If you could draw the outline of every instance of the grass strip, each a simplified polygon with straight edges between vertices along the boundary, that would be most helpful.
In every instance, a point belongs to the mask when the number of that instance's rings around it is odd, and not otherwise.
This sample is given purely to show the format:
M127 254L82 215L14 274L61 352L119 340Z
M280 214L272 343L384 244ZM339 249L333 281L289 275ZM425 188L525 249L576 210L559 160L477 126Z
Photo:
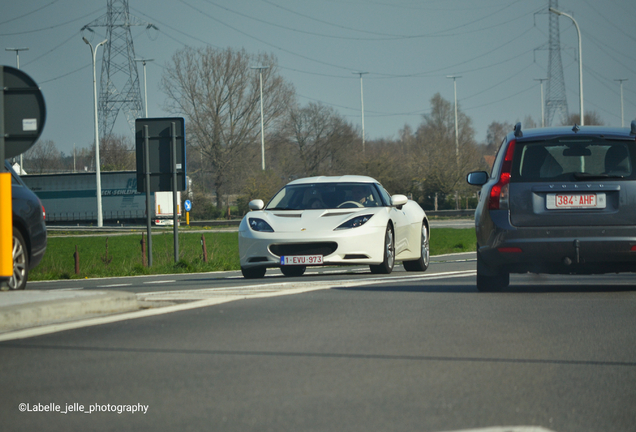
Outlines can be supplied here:
M77 237L49 237L46 253L42 261L29 275L29 280L49 280L161 274L206 272L236 270L240 269L238 249L238 236L237 232L219 233L179 233L179 261L174 263L174 245L172 232L152 235L153 243L153 266L149 268L142 265L141 242L141 235L125 235ZM430 241L431 255L474 251L476 241L474 229L433 228ZM80 275L75 274L75 246L79 247ZM208 258L208 262L203 261L202 236L205 236Z

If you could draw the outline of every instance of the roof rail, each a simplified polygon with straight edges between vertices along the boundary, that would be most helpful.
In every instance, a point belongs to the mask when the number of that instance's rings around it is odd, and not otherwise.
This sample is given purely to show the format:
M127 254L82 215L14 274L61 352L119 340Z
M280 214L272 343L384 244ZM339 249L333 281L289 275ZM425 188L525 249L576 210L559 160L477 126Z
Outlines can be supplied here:
M522 127L521 122L518 122L514 127L514 136L517 137L522 137L523 135L521 128Z
M636 120L633 120L631 123L631 130L630 134L632 135L636 135Z

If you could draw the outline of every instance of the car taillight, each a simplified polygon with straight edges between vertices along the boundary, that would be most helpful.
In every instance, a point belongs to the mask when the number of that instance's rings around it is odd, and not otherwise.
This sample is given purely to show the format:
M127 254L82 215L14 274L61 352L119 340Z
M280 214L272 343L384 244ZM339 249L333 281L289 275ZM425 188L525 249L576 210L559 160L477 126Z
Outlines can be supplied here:
M44 206L42 204L41 208L42 206L43 220L47 219L46 218L46 214Z
M502 166L499 181L491 188L488 208L491 210L508 209L509 199L509 185L512 167L512 163L516 141L517 140L511 140L508 145Z

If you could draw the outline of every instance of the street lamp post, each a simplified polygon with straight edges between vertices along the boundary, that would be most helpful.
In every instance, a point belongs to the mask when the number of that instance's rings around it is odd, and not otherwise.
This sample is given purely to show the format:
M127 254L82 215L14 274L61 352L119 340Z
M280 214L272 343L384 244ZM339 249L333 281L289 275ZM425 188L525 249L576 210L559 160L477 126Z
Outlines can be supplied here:
M15 51L16 53L16 68L20 70L19 57L19 51L25 51L30 49L27 47L21 47L19 48L5 48L5 51ZM24 170L23 169L23 154L20 154L20 171L19 175L21 175L25 174Z
M558 15L561 16L561 15L571 19L574 24L577 31L578 37L579 63L579 81L580 115L580 125L585 126L584 117L583 92L582 62L582 48L581 33L578 24L574 18L570 15L550 7L549 11Z
M19 51L25 51L30 49L27 47L22 47L20 48L5 48L5 51L15 51L16 53L16 57L17 69L20 69L19 60Z
M143 66L144 84L144 100L145 118L148 118L147 101L147 89L146 68L146 62L150 62L155 60L153 59L147 59L143 58L141 59L135 59L136 62L142 62Z
M265 155L264 140L264 136L263 101L263 87L262 72L264 69L268 69L268 66L255 66L250 68L259 70L260 86L260 100L261 122L261 144L262 166L262 170L265 171Z
M365 134L364 113L363 91L363 81L362 76L366 74L368 74L368 72L353 72L354 74L358 74L360 77L360 81L361 103L361 108L362 130L362 144L363 154L365 154Z
M97 226L102 228L103 224L102 204L101 189L101 176L100 167L99 144L98 119L97 101L96 78L96 54L99 47L107 42L107 39L101 42L94 48L84 36L83 41L90 46L92 56L93 78L94 115L95 148L96 181L97 209Z
M623 81L627 81L629 79L616 79L613 81L618 81L620 84L620 88L621 108L621 127L624 127L624 114L623 95Z
M455 76L451 75L446 77L450 79L452 78L454 83L454 104L455 126L455 133L456 153L457 165L459 168L459 155L458 132L458 111L457 102L456 79L461 77L463 76Z
M541 106L541 128L545 127L544 103L544 99L543 82L548 80L548 78L541 78L539 79L533 79L540 82Z

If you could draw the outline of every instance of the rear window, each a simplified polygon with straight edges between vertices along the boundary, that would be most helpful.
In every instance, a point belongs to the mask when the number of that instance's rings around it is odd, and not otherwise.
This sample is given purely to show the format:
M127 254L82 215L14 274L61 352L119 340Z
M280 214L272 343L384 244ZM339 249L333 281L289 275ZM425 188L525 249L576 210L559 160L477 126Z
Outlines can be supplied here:
M634 179L634 158L636 154L636 143L632 141L613 141L594 138L563 138L539 142L517 142L511 176L511 182L532 181L536 182L565 181L583 181L587 179L602 179L606 178L619 179L625 178Z

